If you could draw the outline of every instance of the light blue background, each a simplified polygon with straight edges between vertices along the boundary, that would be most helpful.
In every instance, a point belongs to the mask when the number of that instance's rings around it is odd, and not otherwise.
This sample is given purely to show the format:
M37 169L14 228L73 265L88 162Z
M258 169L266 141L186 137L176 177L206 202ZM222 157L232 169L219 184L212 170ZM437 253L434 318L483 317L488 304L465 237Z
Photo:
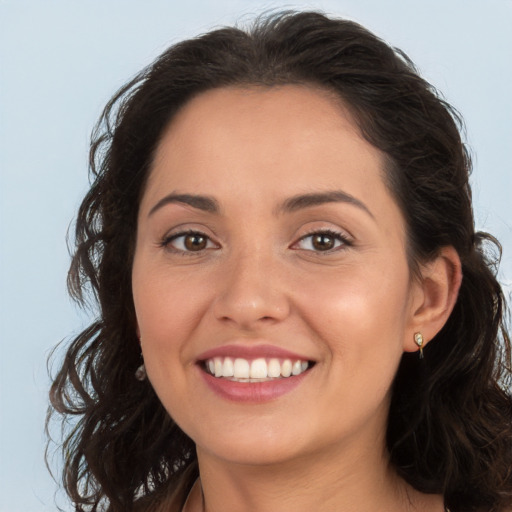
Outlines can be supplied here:
M43 428L49 382L45 362L52 346L83 328L87 316L79 314L66 295L65 278L69 259L65 241L66 231L87 188L88 136L105 102L118 87L172 43L269 8L284 7L316 8L357 20L409 54L423 72L464 115L468 129L467 139L475 154L474 195L478 226L494 233L505 245L501 276L510 294L512 277L512 171L511 167L512 125L512 30L512 0L349 0L287 3L252 0L188 0L183 2L143 0L0 0L0 258L0 414L0 512L36 512L56 510L53 497L56 487L48 475L43 460L44 443ZM67 511L72 509L61 496L58 501Z

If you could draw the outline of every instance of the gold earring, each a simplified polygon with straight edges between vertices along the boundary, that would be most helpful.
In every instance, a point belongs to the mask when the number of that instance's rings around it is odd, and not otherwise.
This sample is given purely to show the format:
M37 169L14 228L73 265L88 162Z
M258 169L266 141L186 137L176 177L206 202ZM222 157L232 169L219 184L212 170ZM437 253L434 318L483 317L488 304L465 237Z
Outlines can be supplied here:
M422 359L423 359L423 345L424 341L423 336L420 332L418 332L414 334L414 340L416 344L419 348L419 358Z

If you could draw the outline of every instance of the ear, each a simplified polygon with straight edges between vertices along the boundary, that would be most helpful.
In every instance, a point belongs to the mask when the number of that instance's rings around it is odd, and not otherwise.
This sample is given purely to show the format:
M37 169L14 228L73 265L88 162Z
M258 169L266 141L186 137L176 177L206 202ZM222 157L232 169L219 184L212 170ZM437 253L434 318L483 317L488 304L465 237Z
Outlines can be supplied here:
M461 263L458 254L454 248L450 246L442 248L436 258L421 266L420 270L421 274L413 285L409 323L407 327L404 343L404 351L411 352L417 351L418 347L414 341L414 334L420 332L424 339L424 346L442 329L450 315L456 302L462 279Z

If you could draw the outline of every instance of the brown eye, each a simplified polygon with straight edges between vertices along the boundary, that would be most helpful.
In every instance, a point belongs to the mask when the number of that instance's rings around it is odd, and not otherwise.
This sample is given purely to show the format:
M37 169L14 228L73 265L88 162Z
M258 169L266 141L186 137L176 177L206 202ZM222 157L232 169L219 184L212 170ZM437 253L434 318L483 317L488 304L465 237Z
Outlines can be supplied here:
M336 241L334 237L328 234L314 234L311 241L313 248L319 251L326 251L334 248Z
M171 250L183 253L187 253L200 252L208 249L212 249L217 247L208 236L200 232L186 232L184 233L179 233L171 236L163 240L162 246L166 247Z
M352 246L351 242L344 234L328 230L326 231L320 231L312 233L301 238L292 248L316 252L325 252L336 251Z
M184 237L184 245L187 250L192 251L199 251L205 249L207 246L208 238L200 234L196 233L194 234L189 234Z

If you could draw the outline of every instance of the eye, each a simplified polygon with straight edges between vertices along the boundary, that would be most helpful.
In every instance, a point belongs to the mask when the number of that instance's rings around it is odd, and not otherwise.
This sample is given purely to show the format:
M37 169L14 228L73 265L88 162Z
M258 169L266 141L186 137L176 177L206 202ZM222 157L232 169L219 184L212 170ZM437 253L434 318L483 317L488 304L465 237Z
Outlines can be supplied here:
M331 230L324 230L311 233L300 238L292 247L294 249L298 249L319 252L325 252L334 251L343 247L351 245L350 241L342 234Z
M187 253L195 252L199 252L217 247L208 236L200 232L192 231L177 233L167 237L163 241L161 245L175 251Z

